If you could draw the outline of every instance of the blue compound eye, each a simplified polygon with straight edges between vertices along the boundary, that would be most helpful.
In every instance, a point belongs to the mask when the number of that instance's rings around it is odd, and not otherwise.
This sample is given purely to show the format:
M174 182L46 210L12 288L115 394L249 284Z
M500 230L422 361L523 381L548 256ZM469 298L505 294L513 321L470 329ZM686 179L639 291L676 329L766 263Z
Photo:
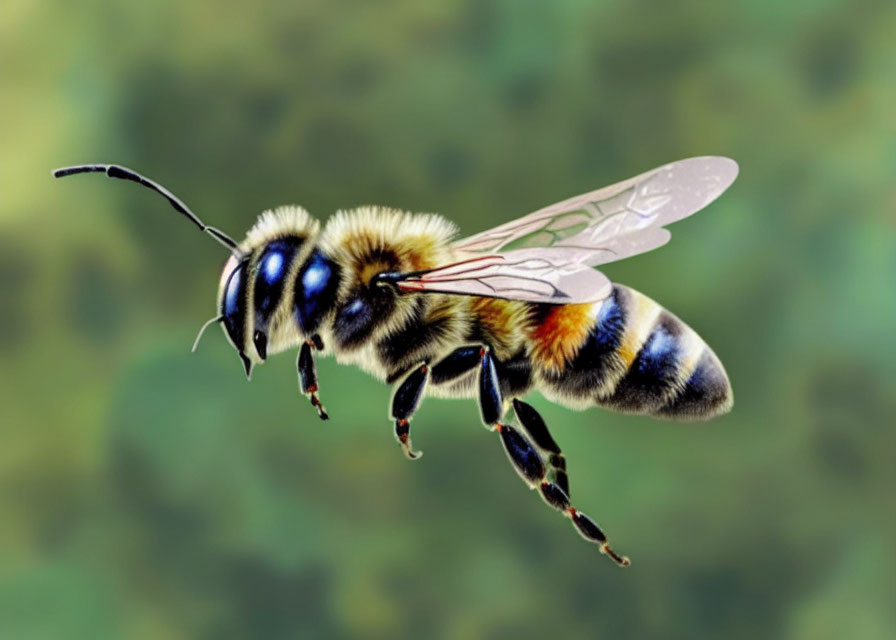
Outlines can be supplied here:
M324 291L332 276L333 272L332 266L320 256L315 256L313 261L309 265L302 275L301 281L305 294L306 298L313 298L319 296L322 291Z
M268 254L260 265L260 269L265 282L271 284L278 282L282 278L283 273L284 258L282 252L272 252Z
M253 298L254 298L255 324L257 329L266 330L270 318L280 301L288 272L300 245L301 241L294 238L272 241L263 251L258 261Z
M302 267L297 280L295 292L295 312L302 330L306 335L315 331L326 311L330 309L334 302L339 282L339 271L336 264L316 249Z
M246 280L245 275L248 263L244 260L234 269L228 277L223 296L221 313L225 329L228 336L238 350L242 351L244 343L246 305Z

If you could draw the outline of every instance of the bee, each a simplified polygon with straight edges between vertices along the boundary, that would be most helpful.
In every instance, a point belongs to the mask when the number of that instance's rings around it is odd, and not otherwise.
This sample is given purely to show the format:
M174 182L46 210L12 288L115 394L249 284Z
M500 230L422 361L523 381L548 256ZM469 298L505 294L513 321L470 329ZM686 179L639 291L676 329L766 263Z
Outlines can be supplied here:
M724 157L698 157L673 162L611 186L567 199L495 228L458 240L456 226L439 215L410 213L374 205L339 211L323 226L299 206L284 206L263 212L241 243L201 220L180 199L159 184L125 167L100 164L56 169L56 178L94 171L142 185L164 196L175 209L230 252L218 287L217 315L202 327L193 348L209 325L220 324L250 379L253 368L275 353L297 348L298 385L323 420L329 417L321 401L314 355L334 355L339 363L354 364L394 387L389 410L395 436L405 456L418 459L410 439L410 422L424 395L476 399L484 426L497 434L513 467L529 487L538 491L546 503L568 517L580 535L622 567L630 560L614 551L598 524L572 506L565 458L539 413L521 397L536 390L552 401L576 409L599 406L617 411L677 420L705 420L729 411L734 400L727 375L717 356L690 327L650 298L626 286L614 284L595 267L655 249L670 240L666 225L697 212L718 197L736 179L738 165ZM517 427L504 418L512 410Z

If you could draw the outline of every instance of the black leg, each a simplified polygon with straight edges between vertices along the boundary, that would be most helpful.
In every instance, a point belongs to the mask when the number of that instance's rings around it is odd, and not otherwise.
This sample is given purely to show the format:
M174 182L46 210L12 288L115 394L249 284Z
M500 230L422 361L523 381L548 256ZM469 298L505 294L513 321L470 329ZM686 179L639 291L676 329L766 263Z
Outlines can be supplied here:
M479 406L483 422L499 434L506 453L518 474L531 489L538 488L544 501L568 517L583 538L598 545L601 552L609 557L620 566L627 566L631 563L627 557L621 556L612 550L604 533L591 518L575 509L570 503L564 459L558 446L550 434L543 420L533 407L519 400L513 400L514 410L529 437L511 426L499 422L504 412L503 401L494 359L486 347L480 350L479 395ZM530 438L550 454L550 464L554 473L555 483L548 480L548 471L544 460Z
M480 364L482 347L479 345L473 345L458 348L432 367L432 371L431 380L433 384L439 384L453 380L466 373L470 372Z
M311 403L317 410L320 419L327 420L329 417L325 409L318 398L317 393L319 388L315 363L312 351L312 348L322 348L322 343L317 335L306 341L302 345L300 349L297 361L297 366L301 390L304 395L308 396Z
M481 366L485 374L480 376L480 388L485 385L486 391L480 395L489 399L481 407L491 420L488 425L494 424L500 417L501 397L494 362L486 349L479 345L473 345L458 348L431 368L425 362L409 373L396 389L391 402L391 416L395 421L395 435L399 442L405 455L410 459L417 459L423 453L412 450L410 435L410 420L419 406L427 384L431 381L435 384L449 382Z
M431 380L433 384L443 384L457 379L479 367L478 384L479 396L479 405L483 423L490 428L499 421L503 413L503 402L497 370L497 363L491 354L488 348L481 345L469 345L457 349L441 360L432 367Z
M487 348L483 347L480 351L479 396L479 406L482 420L485 425L489 427L498 423L504 413L503 400L494 360Z
M505 451L518 474L531 489L538 488L542 497L548 504L569 517L579 533L585 540L597 544L601 552L609 557L620 566L629 566L630 561L627 557L619 555L612 550L604 533L592 519L571 506L568 495L558 485L547 480L547 471L544 461L536 448L526 435L511 426L498 423L494 429L499 433Z
M571 496L566 469L566 461L559 447L551 435L543 419L537 411L530 405L515 398L512 402L515 414L520 424L538 447L549 454L548 461L553 473L554 481L563 491L567 496Z
M391 406L391 414L395 422L395 435L399 442L406 457L410 459L417 459L423 454L413 450L411 446L410 433L410 421L414 413L418 409L429 378L429 366L424 362L410 373L397 388L393 396Z

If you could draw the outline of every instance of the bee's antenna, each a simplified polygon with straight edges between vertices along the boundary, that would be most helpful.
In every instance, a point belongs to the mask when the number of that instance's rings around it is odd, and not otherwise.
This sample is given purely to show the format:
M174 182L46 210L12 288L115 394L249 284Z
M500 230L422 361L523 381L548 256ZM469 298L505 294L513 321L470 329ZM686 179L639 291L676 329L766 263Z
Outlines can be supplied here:
M68 167L57 169L53 172L54 177L59 178L81 173L104 172L108 177L129 180L151 189L165 197L175 210L183 214L201 230L207 233L234 254L240 254L238 244L229 236L217 228L206 225L178 198L165 188L153 181L125 167L114 165L93 164Z
M219 322L223 320L223 315L219 315L207 321L200 329L197 335L192 347L191 352L195 352L202 337L206 329L211 325L215 323Z

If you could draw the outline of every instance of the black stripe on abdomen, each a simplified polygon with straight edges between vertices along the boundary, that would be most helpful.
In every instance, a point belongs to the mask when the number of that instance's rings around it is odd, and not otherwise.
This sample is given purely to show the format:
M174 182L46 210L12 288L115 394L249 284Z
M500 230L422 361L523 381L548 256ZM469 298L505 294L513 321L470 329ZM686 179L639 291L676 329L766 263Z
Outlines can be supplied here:
M683 332L683 327L677 319L667 312L663 311L658 318L650 334L638 352L625 375L620 379L611 396L596 400L601 404L626 412L651 413L660 408L672 392L678 379L682 353L680 338Z
M702 420L711 418L727 411L732 403L732 394L730 384L721 364L710 349L704 345L702 355L696 367L679 393L656 412L657 416L676 419Z

